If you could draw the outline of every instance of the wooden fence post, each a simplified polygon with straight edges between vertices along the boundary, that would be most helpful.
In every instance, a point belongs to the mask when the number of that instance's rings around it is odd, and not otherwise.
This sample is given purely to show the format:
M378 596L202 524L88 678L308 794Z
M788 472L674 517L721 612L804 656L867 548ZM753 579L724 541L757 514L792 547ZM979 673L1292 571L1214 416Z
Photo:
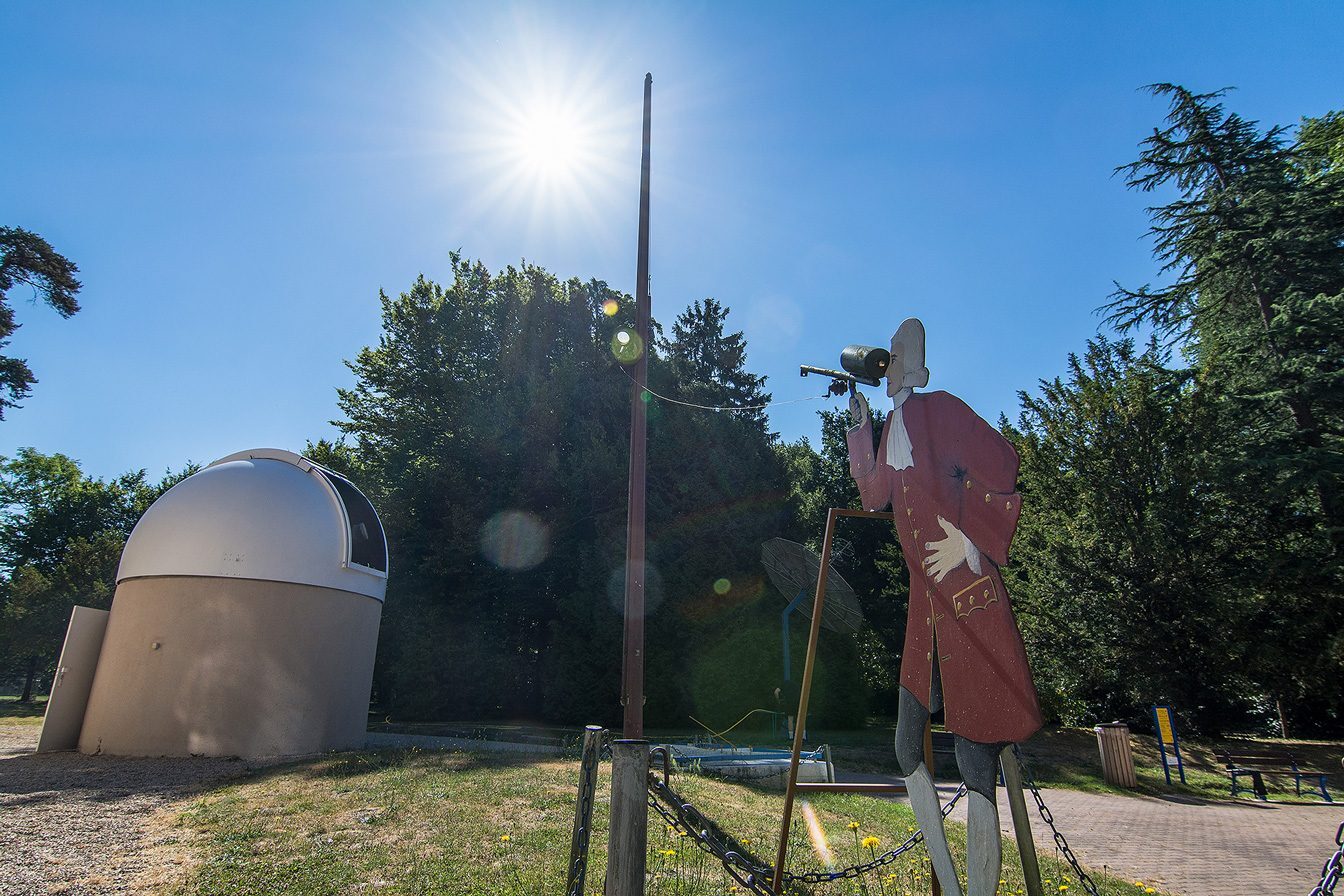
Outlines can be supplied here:
M602 738L604 731L600 726L586 726L582 747L578 795L565 892L567 896L583 896L591 832L593 810Z

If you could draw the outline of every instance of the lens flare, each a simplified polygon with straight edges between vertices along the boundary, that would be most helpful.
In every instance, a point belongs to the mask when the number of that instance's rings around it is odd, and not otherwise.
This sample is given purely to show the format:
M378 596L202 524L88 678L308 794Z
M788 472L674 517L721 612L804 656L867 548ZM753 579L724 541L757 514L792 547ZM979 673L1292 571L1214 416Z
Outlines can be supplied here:
M614 299L607 299L602 305L602 310L605 316L612 317L616 315L619 311L619 303Z
M820 822L810 804L804 801L801 805L801 809L808 831L809 838L814 851L821 862L829 869L833 869L835 865L835 856L829 845L825 832Z
M718 578L713 584L713 589L715 593L722 596L726 594L731 590L732 584L730 580L726 578Z
M491 563L503 569L519 571L533 568L547 558L549 551L549 527L533 513L519 510L507 510L495 514L482 526L481 539L481 551Z
M643 339L631 329L624 328L617 331L611 342L611 350L616 359L623 364L630 364L636 362L642 355L644 351Z

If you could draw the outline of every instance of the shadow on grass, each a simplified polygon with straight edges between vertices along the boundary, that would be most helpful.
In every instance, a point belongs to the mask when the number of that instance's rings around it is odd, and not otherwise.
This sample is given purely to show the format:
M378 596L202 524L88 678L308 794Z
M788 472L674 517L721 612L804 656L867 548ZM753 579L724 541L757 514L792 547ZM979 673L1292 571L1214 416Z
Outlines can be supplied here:
M38 718L44 715L47 703L47 696L39 696L26 703L20 703L17 696L0 696L0 719L25 719Z

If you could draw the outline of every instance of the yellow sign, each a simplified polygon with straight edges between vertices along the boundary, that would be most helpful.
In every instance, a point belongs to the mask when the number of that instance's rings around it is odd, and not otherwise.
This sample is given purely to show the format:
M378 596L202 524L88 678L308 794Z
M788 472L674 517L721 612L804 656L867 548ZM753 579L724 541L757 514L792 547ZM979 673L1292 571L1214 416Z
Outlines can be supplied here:
M1156 707L1156 717L1160 735L1162 742L1166 745L1174 745L1175 741L1173 733L1169 708L1165 707Z

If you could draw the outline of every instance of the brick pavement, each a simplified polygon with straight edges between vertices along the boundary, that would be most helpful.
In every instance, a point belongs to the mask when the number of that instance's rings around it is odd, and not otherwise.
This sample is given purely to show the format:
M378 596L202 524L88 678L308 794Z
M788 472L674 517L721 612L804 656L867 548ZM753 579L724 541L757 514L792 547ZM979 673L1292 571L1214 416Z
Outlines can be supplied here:
M1183 798L1131 797L1042 788L1042 795L1060 831L1083 864L1131 880L1141 880L1165 893L1182 896L1306 895L1320 879L1321 866L1335 851L1335 834L1344 818L1344 807L1338 803L1214 802ZM1055 855L1055 843L1028 793L1032 837L1036 842L1042 862ZM1006 836L1013 836L1006 791L999 787L999 814ZM959 804L952 816L965 823L965 811Z
M1084 865L1133 881L1141 880L1172 896L1305 896L1319 880L1321 867L1336 849L1334 837L1344 817L1344 804L1242 801L1218 802L1179 797L1163 798L1089 793L1060 789L1042 789L1042 796L1073 851ZM1042 865L1053 864L1056 851L1052 836L1027 792L1028 807ZM1011 817L1004 788L998 788L1000 818L1005 835L1012 836ZM893 781L900 779L837 772L839 780ZM956 785L938 784L945 801L956 791ZM964 801L951 814L957 821L965 822Z
M1042 789L1043 798L1080 862L1131 880L1143 880L1165 892L1182 896L1230 896L1234 894L1305 894L1318 882L1322 864L1335 852L1335 835L1344 816L1344 805L1246 801L1228 802L1086 793L1068 790ZM1055 853L1054 843L1028 792L1034 839L1039 843L1042 861ZM1012 830L1005 792L1000 787L998 800L1006 834ZM963 822L965 812L953 812Z

